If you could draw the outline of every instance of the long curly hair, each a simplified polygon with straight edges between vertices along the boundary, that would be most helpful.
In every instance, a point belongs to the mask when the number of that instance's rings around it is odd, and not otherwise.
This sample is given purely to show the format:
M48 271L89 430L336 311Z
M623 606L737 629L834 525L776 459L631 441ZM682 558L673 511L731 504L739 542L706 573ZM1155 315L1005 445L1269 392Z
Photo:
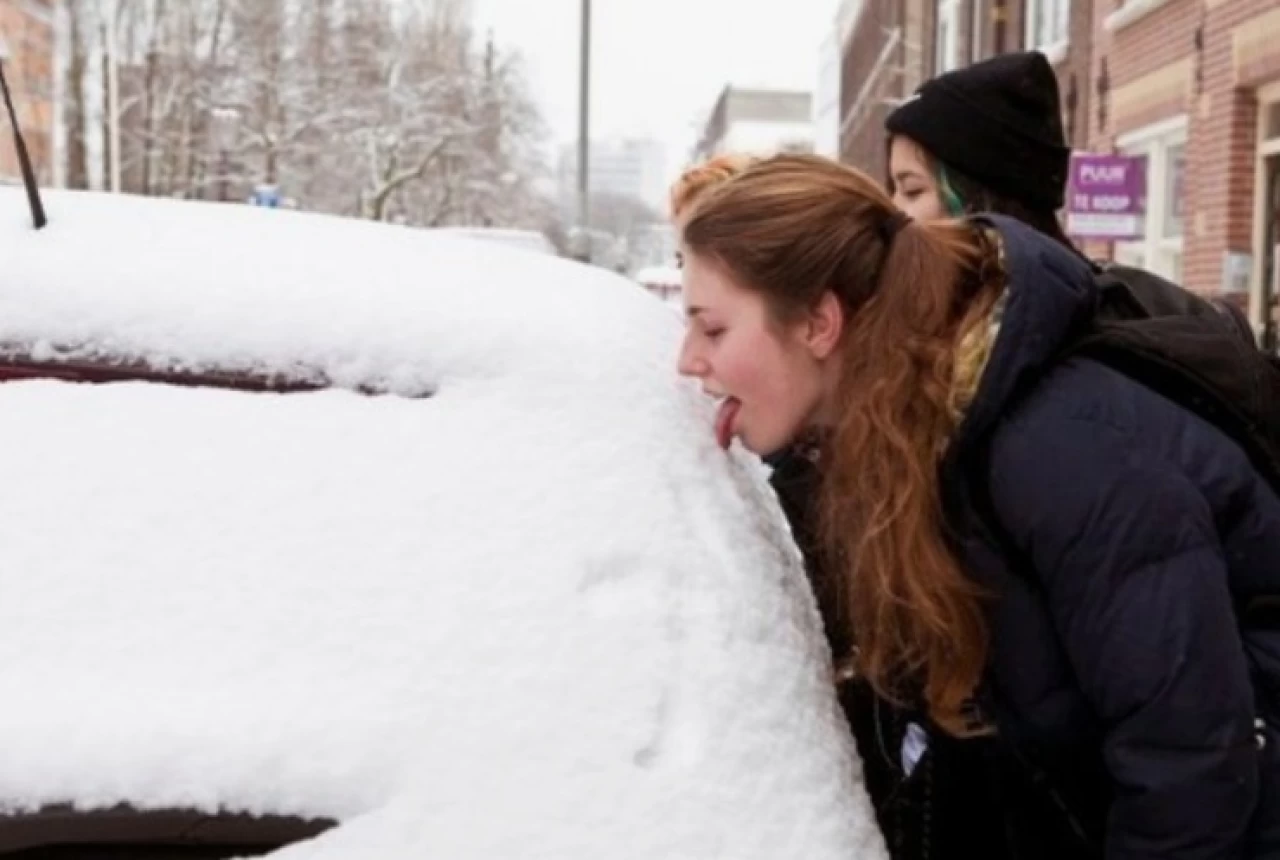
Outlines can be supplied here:
M905 223L885 192L861 172L817 156L781 155L757 161L703 190L681 233L688 252L717 258L747 288L760 292L779 321L800 317L829 291L838 297L845 315L836 386L826 413L835 417L824 442L819 525L826 572L815 585L823 602L833 607L840 640L852 643L850 653L841 655L879 694L896 702L923 702L935 722L955 735L974 731L969 707L986 662L988 634L980 590L963 572L947 536L937 467L960 420L955 405L960 347L968 335L986 325L998 291L988 275L992 249L977 228L965 222Z

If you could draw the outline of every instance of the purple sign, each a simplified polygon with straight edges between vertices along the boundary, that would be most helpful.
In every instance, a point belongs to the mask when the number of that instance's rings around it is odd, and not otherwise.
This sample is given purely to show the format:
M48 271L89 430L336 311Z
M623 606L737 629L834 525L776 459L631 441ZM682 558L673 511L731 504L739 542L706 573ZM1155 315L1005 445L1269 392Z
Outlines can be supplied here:
M1145 219L1147 162L1144 156L1078 154L1072 157L1068 197L1068 233L1079 238L1115 240L1141 238Z

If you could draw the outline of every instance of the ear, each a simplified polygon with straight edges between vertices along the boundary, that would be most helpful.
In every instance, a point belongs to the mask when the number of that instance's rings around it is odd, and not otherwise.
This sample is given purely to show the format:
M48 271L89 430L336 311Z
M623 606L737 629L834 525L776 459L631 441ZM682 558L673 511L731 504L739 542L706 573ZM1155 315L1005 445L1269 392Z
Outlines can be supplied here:
M822 360L826 359L835 351L843 332L845 316L843 307L833 291L827 290L810 313L805 325L804 339L806 345L815 358Z

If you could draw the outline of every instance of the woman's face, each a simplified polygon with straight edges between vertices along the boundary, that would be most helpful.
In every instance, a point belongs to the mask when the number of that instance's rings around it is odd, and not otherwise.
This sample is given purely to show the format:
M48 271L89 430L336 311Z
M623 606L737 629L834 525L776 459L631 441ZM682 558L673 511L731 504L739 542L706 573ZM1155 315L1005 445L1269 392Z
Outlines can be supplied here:
M890 172L894 203L905 213L917 220L934 220L947 217L948 213L941 197L937 179L924 150L913 141L900 135L893 138L890 145Z
M748 449L762 456L778 451L800 435L819 416L832 371L830 366L842 323L842 312L834 296L828 294L815 310L796 323L781 323L774 318L762 294L741 286L727 269L716 260L684 252L683 285L688 327L677 365L681 374L699 380L705 393L720 400L714 427L720 447L727 448L734 437L739 438Z

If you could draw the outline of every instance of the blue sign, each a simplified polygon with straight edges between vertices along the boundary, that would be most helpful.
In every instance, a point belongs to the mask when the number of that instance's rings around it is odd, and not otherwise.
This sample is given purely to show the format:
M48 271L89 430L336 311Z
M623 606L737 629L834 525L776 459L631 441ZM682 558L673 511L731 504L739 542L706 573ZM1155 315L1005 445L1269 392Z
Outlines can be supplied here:
M258 185L254 190L250 199L252 205L269 208L280 208L282 197L278 186L270 185Z

